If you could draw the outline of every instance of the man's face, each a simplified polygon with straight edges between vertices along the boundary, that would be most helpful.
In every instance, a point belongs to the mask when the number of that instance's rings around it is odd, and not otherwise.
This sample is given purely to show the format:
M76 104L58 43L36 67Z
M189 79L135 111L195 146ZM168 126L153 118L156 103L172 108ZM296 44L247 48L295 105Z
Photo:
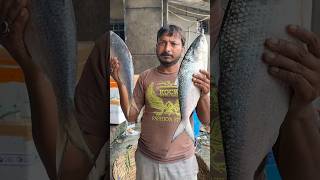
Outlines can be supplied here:
M171 36L168 36L168 33L165 33L159 38L156 46L156 50L157 56L161 64L168 67L173 65L177 63L179 60L181 56L184 49L184 48L182 45L181 38L179 34L175 33Z

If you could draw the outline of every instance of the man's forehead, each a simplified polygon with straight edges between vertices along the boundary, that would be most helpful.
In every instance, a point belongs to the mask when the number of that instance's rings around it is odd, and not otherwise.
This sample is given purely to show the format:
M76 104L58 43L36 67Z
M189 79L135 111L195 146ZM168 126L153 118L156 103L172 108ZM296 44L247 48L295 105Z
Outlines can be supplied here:
M178 33L177 32L170 34L166 32L167 33L165 33L158 39L165 39L169 38L171 40L180 40L181 42L181 35Z

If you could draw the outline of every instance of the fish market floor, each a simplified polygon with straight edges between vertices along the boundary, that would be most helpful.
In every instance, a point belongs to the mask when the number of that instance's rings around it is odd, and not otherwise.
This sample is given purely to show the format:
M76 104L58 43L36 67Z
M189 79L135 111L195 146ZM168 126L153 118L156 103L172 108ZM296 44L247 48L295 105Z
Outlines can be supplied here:
M112 170L113 164L117 157L123 153L126 152L127 147L131 145L136 146L138 142L139 134L137 135L127 135L123 134L114 139L115 140L110 144L109 148L110 156L110 177L114 177L112 175ZM197 143L196 152L204 161L207 165L209 169L210 166L210 137L208 133L206 132L201 132L199 137L198 138ZM141 126L140 128L140 123L134 125L136 126L132 128L135 131L140 132Z

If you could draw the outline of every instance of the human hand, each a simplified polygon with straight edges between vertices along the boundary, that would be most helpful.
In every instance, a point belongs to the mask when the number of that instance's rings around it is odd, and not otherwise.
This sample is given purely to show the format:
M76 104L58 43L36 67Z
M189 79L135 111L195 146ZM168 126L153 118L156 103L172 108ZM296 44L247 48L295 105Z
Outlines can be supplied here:
M201 91L201 96L202 96L209 93L210 91L210 74L205 70L200 70L199 72L201 73L193 74L192 82L193 81L195 86L199 88Z
M287 83L292 87L293 91L293 95L291 101L291 106L304 106L309 104L320 95L320 39L316 34L297 26L291 25L287 27L287 32L293 37L303 42L306 46L301 45L284 40L280 39L267 39L265 45L272 52L267 52L263 54L263 59L265 63L269 65L269 73L273 76Z
M117 57L111 57L110 60L110 74L114 80L118 83L121 83L120 74L120 67L121 69L119 61Z
M12 0L0 0L0 27L1 25L0 32L0 44L4 46L11 55L23 69L26 66L30 63L31 56L29 54L25 45L24 38L24 34L25 28L29 18L29 13L26 7L27 5L27 0L22 0L18 1Z

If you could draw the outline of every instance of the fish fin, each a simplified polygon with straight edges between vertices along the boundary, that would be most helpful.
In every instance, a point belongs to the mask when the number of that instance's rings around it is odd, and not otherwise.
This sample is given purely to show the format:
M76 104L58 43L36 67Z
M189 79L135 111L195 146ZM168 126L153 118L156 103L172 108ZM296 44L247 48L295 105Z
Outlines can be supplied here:
M174 85L178 86L178 77L177 77L174 83Z
M81 131L79 126L76 120L73 115L73 118L65 124L65 128L68 138L70 138L71 143L79 149L83 151L88 157L90 162L93 163L94 163L94 155L92 152L84 139L83 134Z
M61 174L61 169L62 161L64 157L66 147L68 143L72 143L75 147L84 152L87 156L90 162L90 163L94 164L96 162L94 161L95 157L84 139L83 135L77 122L74 115L74 111L72 111L67 113L68 115L64 116L68 119L63 120L62 123L60 122L59 132L59 136L57 150L56 164L57 170L58 175Z
M192 128L190 123L187 123L186 128L185 129L187 134L192 140L194 143L194 132Z
M63 157L65 152L68 140L68 139L65 132L62 128L59 127L58 130L58 135L57 135L58 137L56 149L56 170L58 173L59 176L61 171L61 167L60 165L62 162Z
M193 130L190 123L187 123L187 122L189 119L188 120L184 121L186 120L182 120L179 125L174 134L172 140L173 141L181 134L182 134L185 130L187 134L192 140L193 141L194 141L194 137Z
M172 141L174 141L177 137L178 136L182 133L183 133L184 129L185 131L186 125L184 122L184 121L181 120L181 121L173 136Z

